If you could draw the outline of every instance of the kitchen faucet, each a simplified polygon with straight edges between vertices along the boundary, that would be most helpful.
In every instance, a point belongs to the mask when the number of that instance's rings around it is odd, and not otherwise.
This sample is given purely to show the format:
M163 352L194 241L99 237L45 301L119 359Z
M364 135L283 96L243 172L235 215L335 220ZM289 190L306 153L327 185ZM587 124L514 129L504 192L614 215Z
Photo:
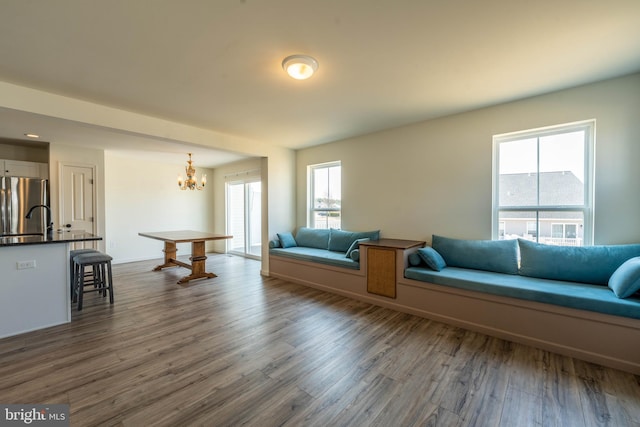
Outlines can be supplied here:
M50 207L46 205L40 204L39 205L35 205L30 208L25 218L27 219L31 219L33 211L40 206L48 211L49 218L51 221L52 216ZM49 233L53 231L53 223L52 221L48 223L47 228L47 232Z

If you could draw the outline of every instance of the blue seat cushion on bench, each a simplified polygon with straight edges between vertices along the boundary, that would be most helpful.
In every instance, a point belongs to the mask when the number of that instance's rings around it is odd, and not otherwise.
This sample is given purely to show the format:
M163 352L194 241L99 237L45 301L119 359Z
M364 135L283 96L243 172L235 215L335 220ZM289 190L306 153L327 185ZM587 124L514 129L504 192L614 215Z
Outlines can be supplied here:
M581 247L554 246L518 239L520 249L521 261L519 275L547 279L597 284L606 286L612 274L627 260L634 257L640 256L640 244L587 246Z
M514 240L470 240L456 239L433 235L432 238L432 248L440 254L447 266L483 270L508 274L518 274L518 242Z
M333 266L350 268L356 270L360 268L359 262L345 256L345 253L330 251L326 249L322 249L298 246L299 247L281 248L274 248L269 250L270 254L296 259L320 263Z
M434 271L424 267L410 267L405 270L405 278L462 289L550 304L632 318L640 319L640 293L625 299L618 299L609 288L598 285L577 283L527 277L476 270L452 267L448 267L439 272Z

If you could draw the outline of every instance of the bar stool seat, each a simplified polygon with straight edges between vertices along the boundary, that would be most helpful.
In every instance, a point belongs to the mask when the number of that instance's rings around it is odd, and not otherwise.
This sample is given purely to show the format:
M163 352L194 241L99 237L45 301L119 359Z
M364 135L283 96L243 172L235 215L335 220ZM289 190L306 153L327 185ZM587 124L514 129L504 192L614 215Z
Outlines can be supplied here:
M109 293L110 304L114 304L114 296L111 263L112 257L106 254L97 251L78 254L73 258L74 270L73 276L74 278L74 286L72 300L78 303L77 307L78 311L82 310L83 300L83 294L90 292L97 292L105 296ZM87 267L91 267L91 274L87 274ZM84 288L90 285L94 287L88 290Z

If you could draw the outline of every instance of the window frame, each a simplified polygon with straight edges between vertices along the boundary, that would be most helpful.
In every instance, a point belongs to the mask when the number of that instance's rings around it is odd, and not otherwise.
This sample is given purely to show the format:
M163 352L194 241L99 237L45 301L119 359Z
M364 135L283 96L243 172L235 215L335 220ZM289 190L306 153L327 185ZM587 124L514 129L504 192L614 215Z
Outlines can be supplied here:
M536 242L540 237L540 212L563 212L580 211L583 215L583 246L593 245L594 239L594 211L595 165L594 156L595 152L596 124L595 119L582 121L497 135L493 135L492 198L492 239L496 240L500 238L499 234L500 212L535 212L538 232L536 236ZM537 173L540 174L540 159L539 150L540 138L570 132L585 131L584 158L584 200L582 205L543 205L539 204L524 206L499 206L500 190L499 185L500 177L500 144L520 140L536 138L538 156L537 161Z
M312 228L316 228L315 213L318 212L326 212L328 216L330 213L337 212L340 220L340 225L336 228L341 228L342 221L341 202L339 208L316 208L314 203L315 199L315 195L314 191L315 187L315 171L321 169L328 169L334 167L342 167L340 160L310 165L307 166L307 184L308 182L307 193L308 197L307 204L307 227ZM342 178L342 170L340 168L340 177ZM340 180L340 187L341 185L342 179ZM342 193L342 187L339 192ZM327 228L335 228L331 227L327 226Z

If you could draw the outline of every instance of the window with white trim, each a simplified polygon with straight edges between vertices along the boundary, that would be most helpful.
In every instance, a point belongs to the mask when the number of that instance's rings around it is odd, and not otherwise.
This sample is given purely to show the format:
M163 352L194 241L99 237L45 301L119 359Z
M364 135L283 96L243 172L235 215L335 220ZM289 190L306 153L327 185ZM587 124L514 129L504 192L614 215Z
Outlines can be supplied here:
M309 197L308 210L308 227L313 228L325 229L332 228L341 229L341 161L333 162L308 166L308 193Z
M591 120L546 128L493 136L494 157L493 166L493 200L492 231L494 239L522 238L547 244L570 246L593 245L593 180L595 121Z

